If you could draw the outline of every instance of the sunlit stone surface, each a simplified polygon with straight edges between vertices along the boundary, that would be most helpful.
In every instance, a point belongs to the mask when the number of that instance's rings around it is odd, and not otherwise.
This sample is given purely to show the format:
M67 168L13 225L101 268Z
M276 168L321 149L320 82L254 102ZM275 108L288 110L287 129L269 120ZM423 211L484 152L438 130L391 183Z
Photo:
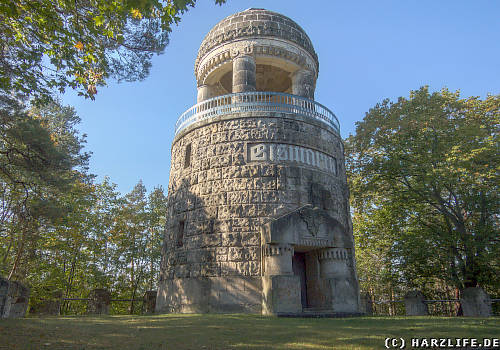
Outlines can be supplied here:
M172 147L172 160L169 184L168 219L165 235L160 281L156 305L156 312L242 312L272 314L299 314L313 311L327 313L355 313L359 311L359 290L356 274L343 149L335 116L326 108L314 101L314 91L319 69L317 56L307 34L294 22L285 16L262 9L249 9L222 20L207 35L201 45L195 65L195 73L198 84L198 104L180 117Z

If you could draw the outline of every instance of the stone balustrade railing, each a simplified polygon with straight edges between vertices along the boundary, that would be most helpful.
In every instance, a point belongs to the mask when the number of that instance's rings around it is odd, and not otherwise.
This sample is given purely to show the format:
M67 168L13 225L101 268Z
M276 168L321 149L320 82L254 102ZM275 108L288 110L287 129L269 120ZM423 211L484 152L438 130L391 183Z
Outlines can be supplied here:
M275 112L290 113L312 118L323 122L330 126L338 133L340 133L339 123L337 118L334 113L324 106L310 99L295 95L275 92L244 92L218 96L201 102L190 108L180 116L175 125L175 133L177 135L182 130L190 125L200 121L216 117L235 113L254 112Z

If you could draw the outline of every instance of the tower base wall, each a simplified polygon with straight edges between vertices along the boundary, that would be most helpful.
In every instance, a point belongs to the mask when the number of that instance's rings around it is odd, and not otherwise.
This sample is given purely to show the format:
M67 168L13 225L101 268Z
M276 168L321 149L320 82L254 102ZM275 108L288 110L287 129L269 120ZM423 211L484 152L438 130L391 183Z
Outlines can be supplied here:
M161 281L156 303L156 313L253 313L260 314L262 310L262 282L261 277L200 277L198 278L180 278L165 280Z

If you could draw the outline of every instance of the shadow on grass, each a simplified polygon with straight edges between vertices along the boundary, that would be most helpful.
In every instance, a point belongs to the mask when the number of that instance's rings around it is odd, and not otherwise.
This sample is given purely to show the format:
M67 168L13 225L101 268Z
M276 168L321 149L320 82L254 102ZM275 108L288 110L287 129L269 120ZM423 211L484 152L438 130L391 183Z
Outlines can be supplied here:
M31 318L12 320L0 320L0 349L141 349L312 349L367 349L382 348L386 337L401 337L407 339L418 337L449 337L490 338L497 337L500 326L500 318L487 318L402 317L384 318L386 317L331 319L297 319L268 317L256 315L209 315L112 316L104 317L57 317Z

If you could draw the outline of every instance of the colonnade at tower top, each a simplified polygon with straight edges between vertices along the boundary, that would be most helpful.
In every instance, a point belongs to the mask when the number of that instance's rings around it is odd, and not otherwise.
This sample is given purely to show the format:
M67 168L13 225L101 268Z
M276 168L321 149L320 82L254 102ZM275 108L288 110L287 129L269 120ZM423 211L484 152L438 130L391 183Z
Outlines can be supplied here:
M213 97L234 93L260 91L286 93L313 99L319 64L315 51L308 36L296 23L285 16L268 11L249 9L242 17L241 13L228 17L222 21L207 34L200 47L195 65L195 72L198 88L198 103Z

